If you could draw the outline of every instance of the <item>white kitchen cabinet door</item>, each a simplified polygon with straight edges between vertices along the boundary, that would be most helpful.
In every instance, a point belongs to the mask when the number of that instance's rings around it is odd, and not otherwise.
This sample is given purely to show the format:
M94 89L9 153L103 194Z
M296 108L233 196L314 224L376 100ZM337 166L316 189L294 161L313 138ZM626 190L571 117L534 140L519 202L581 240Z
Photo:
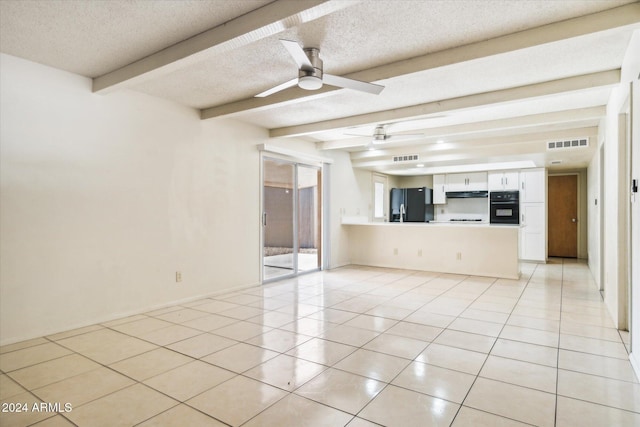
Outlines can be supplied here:
M541 169L532 169L522 170L520 173L520 203L530 203L534 202L539 203L544 203L546 198L546 174L544 169L540 168Z
M520 258L524 260L539 261L545 262L546 258L546 222L545 207L544 203L521 203L520 208L521 221L520 236Z
M503 173L503 189L506 191L514 191L519 189L519 171L511 171Z
M486 191L488 188L487 176L487 172L476 172L467 174L467 186L466 191Z
M501 171L499 172L488 172L488 187L489 191L515 191L519 189L519 171L513 171L505 172Z
M485 191L488 189L487 178L487 172L476 172L472 173L446 174L446 191Z
M433 204L446 204L446 176L442 174L438 175L433 175Z
M502 191L503 189L503 184L504 174L501 172L489 172L488 175L488 187L489 191Z
M446 174L446 191L452 191L450 192L459 191L467 191L467 174Z

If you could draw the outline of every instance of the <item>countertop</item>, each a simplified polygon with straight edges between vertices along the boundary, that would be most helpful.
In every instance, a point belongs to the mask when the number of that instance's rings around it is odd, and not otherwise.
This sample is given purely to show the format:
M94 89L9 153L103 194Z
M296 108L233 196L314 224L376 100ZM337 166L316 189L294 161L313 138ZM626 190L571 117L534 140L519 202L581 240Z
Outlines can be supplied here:
M353 221L345 218L341 221L343 225L354 225L377 226L410 226L414 227L435 226L441 226L450 227L454 226L469 227L520 227L520 224L492 224L488 222L479 222L471 221L467 222L463 221L432 221L427 223L425 222L405 222L401 223L397 222L381 222Z

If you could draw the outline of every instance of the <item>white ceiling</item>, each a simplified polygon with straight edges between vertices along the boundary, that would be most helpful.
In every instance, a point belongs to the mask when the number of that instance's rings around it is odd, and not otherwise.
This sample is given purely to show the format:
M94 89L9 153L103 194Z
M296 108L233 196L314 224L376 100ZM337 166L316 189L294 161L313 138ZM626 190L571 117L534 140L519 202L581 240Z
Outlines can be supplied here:
M640 3L627 0L586 1L512 0L464 0L450 1L368 0L233 1L135 0L86 1L52 0L1 0L0 5L0 51L95 79L94 91L105 94L126 88L173 101L200 110L204 121L223 115L268 128L272 137L285 138L294 136L317 142L323 150L350 150L354 166L398 174L424 174L466 164L470 168L500 168L513 161L549 167L552 161L562 161L553 168L578 168L587 166L597 143L597 128L611 89L620 79L620 70L632 33L640 30ZM295 87L263 99L252 96L297 76L297 67L278 39L294 40L306 47L319 47L325 72L373 82L386 86L379 96L326 86L313 93ZM387 124L388 133L423 133L423 139L379 145L372 151L365 149L371 138L349 136L345 133L367 135L379 124ZM589 149L546 151L548 141L589 137ZM391 157L400 154L419 154L420 161L393 165Z

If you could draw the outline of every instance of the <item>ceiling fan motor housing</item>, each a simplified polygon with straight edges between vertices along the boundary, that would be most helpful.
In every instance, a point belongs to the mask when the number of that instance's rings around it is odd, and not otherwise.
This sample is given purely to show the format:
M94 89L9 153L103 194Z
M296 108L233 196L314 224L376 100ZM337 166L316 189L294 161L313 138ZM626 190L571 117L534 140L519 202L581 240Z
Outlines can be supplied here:
M385 130L383 126L376 126L376 127L373 134L373 140L377 142L380 141L385 141L388 137Z
M298 81L298 86L303 89L310 90L316 90L322 87L323 67L323 63L319 56L319 49L315 48L304 48L305 53L312 65L312 68L304 67L299 70Z

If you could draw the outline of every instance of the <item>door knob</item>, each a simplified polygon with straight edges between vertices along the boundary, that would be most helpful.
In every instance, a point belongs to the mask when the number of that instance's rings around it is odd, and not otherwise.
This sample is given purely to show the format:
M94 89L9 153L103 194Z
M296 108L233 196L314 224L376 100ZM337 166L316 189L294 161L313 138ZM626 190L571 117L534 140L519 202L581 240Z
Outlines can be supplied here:
M576 218L572 218L572 222L575 223L577 222L577 219Z

